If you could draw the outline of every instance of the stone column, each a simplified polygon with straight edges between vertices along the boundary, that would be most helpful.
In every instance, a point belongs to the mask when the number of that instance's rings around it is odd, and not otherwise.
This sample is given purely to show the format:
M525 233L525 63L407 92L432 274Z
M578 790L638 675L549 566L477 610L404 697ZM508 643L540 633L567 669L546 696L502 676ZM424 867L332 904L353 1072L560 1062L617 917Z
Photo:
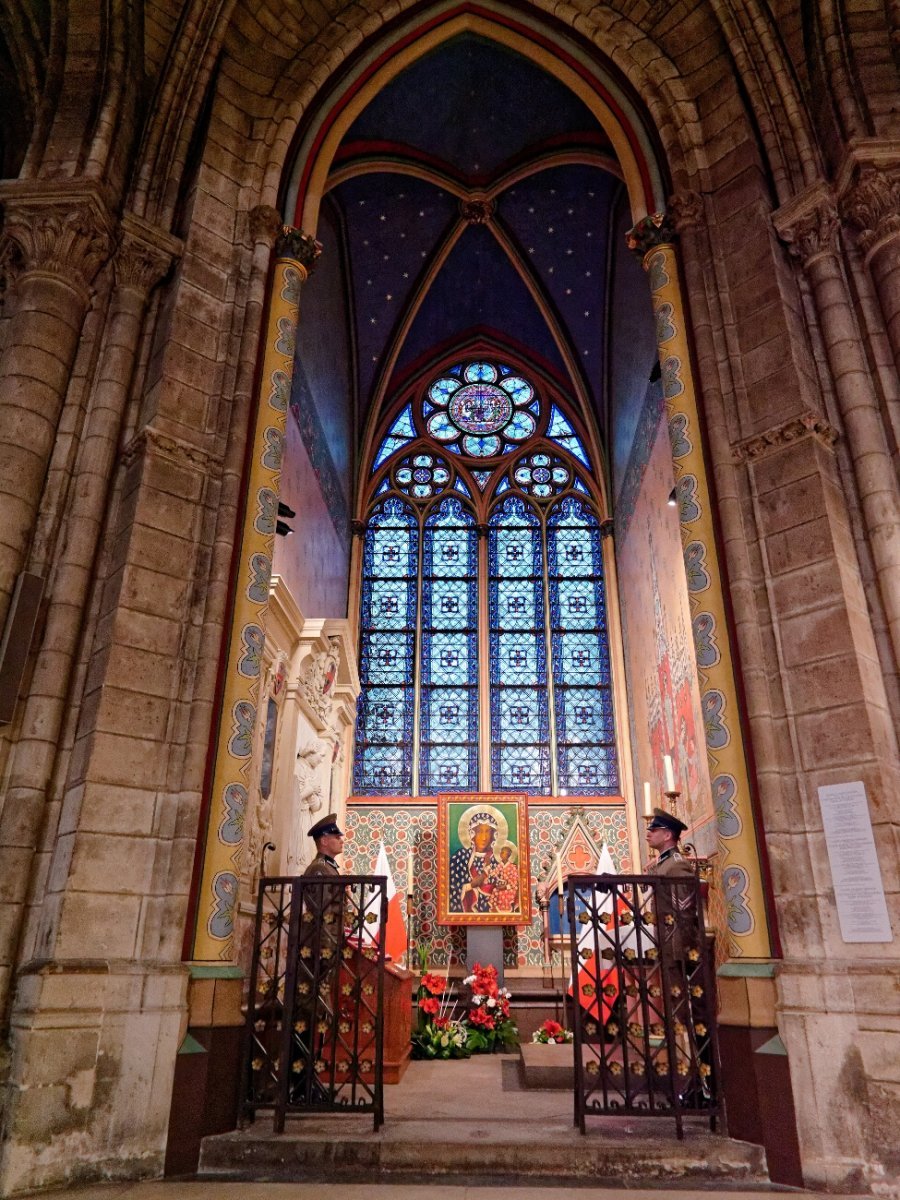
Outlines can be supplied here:
M686 562L687 578L711 780L721 850L731 956L766 958L772 951L735 675L735 667L714 527L711 490L706 471L702 429L693 379L686 318L681 292L673 226L664 214L654 214L638 223L628 236L629 247L638 254L647 273L655 316L660 365L671 439L681 529Z
M61 411L94 278L113 249L112 225L99 186L85 182L8 181L0 186L0 199L4 204L4 223L0 239L0 254L15 282L9 301L12 307L0 365L0 507L5 517L0 524L0 627L5 620L10 596L28 550Z
M15 965L22 915L41 827L55 828L55 819L45 821L47 793L58 752L60 736L109 492L116 454L148 297L180 251L180 242L136 217L128 214L122 220L122 238L114 262L116 284L110 304L102 350L70 490L70 499L49 601L47 622L24 710L21 736L14 748L8 779L7 801L0 816L0 876L5 880L0 909L0 996Z
M841 206L844 217L857 234L858 243L865 257L865 263L873 279L880 303L887 333L897 370L900 375L900 164L890 168L864 167L859 171L854 184L844 195Z
M778 210L773 217L776 230L806 272L814 299L837 400L856 477L856 482L896 661L900 665L900 497L875 391L839 258L837 210L830 192L823 184L815 186ZM885 270L883 285L887 287L894 273ZM900 288L900 270L896 287Z
M192 960L208 962L233 962L235 906L244 850L244 821L248 797L248 782L264 640L286 416L291 393L300 292L321 251L321 246L310 236L286 227L276 243L257 407L251 440L240 546L236 558L237 565L223 689L205 821L201 824L202 870L196 897Z

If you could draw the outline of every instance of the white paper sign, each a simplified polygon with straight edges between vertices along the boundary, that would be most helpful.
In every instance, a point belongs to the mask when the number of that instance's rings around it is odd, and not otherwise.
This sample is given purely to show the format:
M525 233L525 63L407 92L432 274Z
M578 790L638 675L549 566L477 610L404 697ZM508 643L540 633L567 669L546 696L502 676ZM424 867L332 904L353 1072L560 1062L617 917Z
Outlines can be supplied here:
M858 781L819 787L818 792L822 814L826 845L833 881L842 939L845 943L891 942L893 938L876 850L864 783Z

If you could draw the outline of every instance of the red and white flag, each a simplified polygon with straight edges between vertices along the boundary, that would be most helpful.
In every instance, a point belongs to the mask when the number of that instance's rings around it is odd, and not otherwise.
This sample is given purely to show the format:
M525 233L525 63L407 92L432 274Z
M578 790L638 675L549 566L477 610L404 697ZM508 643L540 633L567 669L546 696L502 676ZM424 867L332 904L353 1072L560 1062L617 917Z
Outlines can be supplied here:
M594 958L594 945L593 924L588 921L581 925L578 936L578 963L573 965L573 976L577 972L577 976L568 988L568 994L577 997L581 1007L597 1020L607 1021L619 991L618 972L614 967L601 971L601 960ZM598 859L594 873L598 875L609 874L616 875L617 871L608 847L604 844ZM601 911L600 915L612 912L612 898L610 894L607 907ZM605 939L599 938L601 948L605 943ZM586 959L581 951L590 953Z
M397 889L389 864L385 846L382 839L374 873L378 876L386 876L387 912L386 930L384 934L386 955L396 962L405 955L407 947L407 933L401 905L401 896ZM377 923L373 928L373 941L378 935L379 929Z

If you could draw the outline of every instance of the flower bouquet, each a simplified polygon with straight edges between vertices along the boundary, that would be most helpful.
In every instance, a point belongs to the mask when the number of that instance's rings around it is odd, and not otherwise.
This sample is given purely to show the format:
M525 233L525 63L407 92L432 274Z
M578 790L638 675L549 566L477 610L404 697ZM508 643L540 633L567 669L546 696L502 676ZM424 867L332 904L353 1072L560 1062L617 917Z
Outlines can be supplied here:
M467 1047L470 1053L489 1053L501 1049L511 1048L518 1043L518 1029L510 1014L510 991L499 987L497 969L492 965L482 966L476 962L473 973L463 981L471 990L468 1012L465 1019L468 1030Z
M551 1019L544 1021L540 1028L533 1033L532 1043L549 1044L567 1044L572 1042L574 1038L574 1033Z
M415 1059L444 1059L468 1057L470 1052L467 1045L467 1032L463 1022L455 1018L455 1001L451 1001L446 978L427 972L421 978L417 994L417 1027L412 1036L412 1054Z

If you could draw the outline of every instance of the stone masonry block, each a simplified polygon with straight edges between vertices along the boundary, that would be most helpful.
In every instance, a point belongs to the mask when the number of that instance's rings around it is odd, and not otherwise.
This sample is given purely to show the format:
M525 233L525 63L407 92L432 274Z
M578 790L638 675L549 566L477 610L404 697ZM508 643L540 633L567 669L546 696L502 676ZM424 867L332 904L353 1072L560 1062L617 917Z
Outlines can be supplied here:
M871 729L861 706L846 706L825 712L799 715L796 722L801 759L805 768L809 770L838 763L852 763L869 760L872 754L872 740Z
M141 903L141 896L117 894L113 903L111 891L94 893L71 890L65 896L62 904L55 952L61 957L104 957L126 959L131 957L135 950ZM122 868L113 863L112 869L117 874Z
M82 831L77 835L68 887L76 891L103 893L110 895L135 894L142 896L151 888L154 844L150 839L103 833L97 834Z
M156 794L154 790L100 783L91 780L86 785L78 823L78 829L87 832L149 836L153 829Z
M165 781L167 750L165 742L137 736L125 736L104 732L99 732L95 735L89 770L90 781L156 789Z

